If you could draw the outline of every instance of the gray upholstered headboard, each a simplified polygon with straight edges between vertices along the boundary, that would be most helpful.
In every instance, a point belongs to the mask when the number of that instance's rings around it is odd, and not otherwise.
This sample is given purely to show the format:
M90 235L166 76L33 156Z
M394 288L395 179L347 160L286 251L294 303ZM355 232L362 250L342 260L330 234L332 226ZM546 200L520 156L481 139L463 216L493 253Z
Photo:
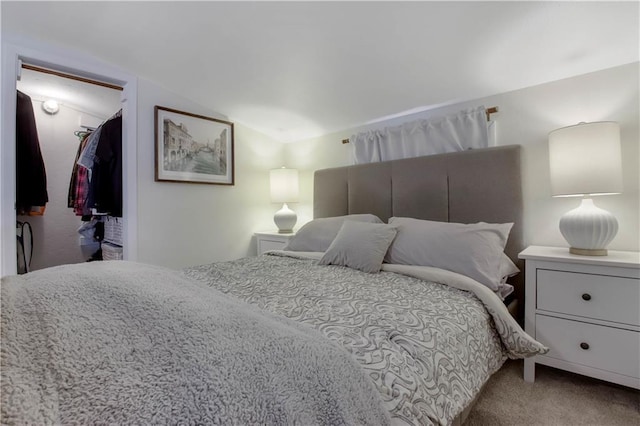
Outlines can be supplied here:
M520 145L498 147L367 164L320 170L314 173L314 218L371 212L386 221L393 216L463 223L472 223L481 221L493 223L514 223L505 252L522 271L510 283L516 287L515 294L521 303L524 299L524 266L517 256L523 246L521 173L520 168Z

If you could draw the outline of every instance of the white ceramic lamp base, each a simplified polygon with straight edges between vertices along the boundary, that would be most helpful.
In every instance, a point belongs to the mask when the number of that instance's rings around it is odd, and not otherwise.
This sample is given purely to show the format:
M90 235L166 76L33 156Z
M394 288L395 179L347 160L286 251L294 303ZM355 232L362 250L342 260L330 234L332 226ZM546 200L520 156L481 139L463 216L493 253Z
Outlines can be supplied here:
M297 217L296 213L289 208L285 202L282 208L274 214L274 221L277 227L279 233L292 233L295 225L297 221Z
M583 199L579 207L568 212L560 219L559 227L563 236L570 245L570 253L579 255L602 256L607 256L606 246L613 240L618 230L618 223L615 217L609 212L603 209L596 207L592 199Z

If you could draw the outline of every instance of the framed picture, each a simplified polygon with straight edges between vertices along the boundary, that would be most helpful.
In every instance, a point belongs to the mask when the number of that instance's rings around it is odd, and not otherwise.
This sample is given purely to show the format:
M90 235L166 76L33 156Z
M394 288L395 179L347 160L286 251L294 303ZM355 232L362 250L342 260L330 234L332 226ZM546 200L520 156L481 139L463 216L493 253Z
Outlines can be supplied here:
M164 181L230 185L234 185L234 130L233 123L226 121L159 106L155 106L155 181Z

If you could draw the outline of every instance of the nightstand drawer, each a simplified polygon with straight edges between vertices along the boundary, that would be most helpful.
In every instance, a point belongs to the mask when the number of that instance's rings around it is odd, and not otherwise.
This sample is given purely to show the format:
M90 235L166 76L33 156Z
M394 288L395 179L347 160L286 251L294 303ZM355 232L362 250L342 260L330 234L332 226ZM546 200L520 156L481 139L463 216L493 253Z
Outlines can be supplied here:
M270 250L281 250L287 245L287 241L276 240L272 240L262 239L259 243L259 247L258 249L259 253L263 253Z
M590 324L540 315L536 315L536 339L550 348L550 352L545 356L583 365L635 378L640 377L640 333L633 331Z
M537 269L537 309L542 310L632 325L640 325L640 281L636 279L603 275L587 274L571 272Z
M295 233L280 233L276 231L274 232L257 232L254 234L256 238L257 254L260 255L267 251L274 250L283 250L287 246L289 242L295 235Z

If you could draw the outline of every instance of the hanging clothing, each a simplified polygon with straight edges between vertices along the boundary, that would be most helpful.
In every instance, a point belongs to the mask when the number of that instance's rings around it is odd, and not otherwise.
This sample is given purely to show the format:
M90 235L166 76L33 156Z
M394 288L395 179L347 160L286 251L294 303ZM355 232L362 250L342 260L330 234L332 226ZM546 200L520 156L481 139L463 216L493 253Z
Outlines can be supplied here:
M95 214L108 214L115 217L122 217L122 115L120 110L91 133L84 137L77 152L71 177L68 196L68 207L73 208L76 214L83 217L90 216L95 208Z
M96 150L99 142L101 131L101 126L91 132L88 140L80 153L79 157L76 161L77 164L89 170L93 168L94 159Z
M91 210L86 203L89 187L90 173L86 168L78 164L78 160L82 151L85 149L93 134L85 134L80 142L72 170L68 194L68 207L73 209L75 214L78 216L86 216L91 214Z
M418 120L383 129L364 132L354 135L350 139L353 144L355 164L369 163L436 154L488 147L489 143L489 134L485 107L479 107L471 110L466 110L450 116Z
M99 142L97 146L94 158L94 165L92 170L89 200L91 206L101 213L107 213L115 217L122 217L122 118L119 114L102 124Z
M43 213L48 199L46 173L44 162L40 148L32 102L29 96L17 90L16 129L16 208L18 215L28 215L37 212Z

